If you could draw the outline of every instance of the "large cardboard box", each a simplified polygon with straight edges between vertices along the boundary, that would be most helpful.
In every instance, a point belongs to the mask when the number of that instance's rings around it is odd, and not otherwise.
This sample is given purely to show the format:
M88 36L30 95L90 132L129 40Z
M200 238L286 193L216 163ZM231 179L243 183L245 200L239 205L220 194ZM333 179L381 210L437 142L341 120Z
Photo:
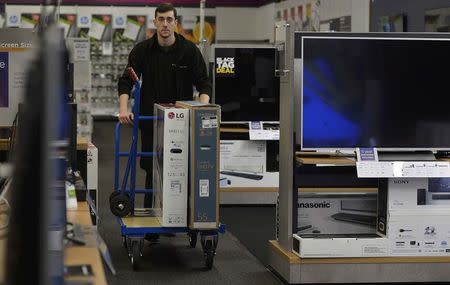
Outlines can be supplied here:
M153 207L159 215L160 224L164 227L187 227L187 221L188 172L189 131L189 110L176 107L172 104L154 104L154 113L157 118L154 122L154 151L158 155L153 157L153 189L154 193L153 198Z
M372 237L341 237L319 238L301 236L294 234L293 245L293 252L301 258L330 258L353 257L381 257L388 256L388 239L374 236Z
M190 145L189 158L190 172L189 205L189 227L193 229L214 229L219 227L219 165L220 133L219 125L220 119L220 106L212 104L206 104L194 101L177 101L176 104L179 107L190 109Z
M365 193L323 193L319 194L313 193L303 193L299 192L298 206L297 229L293 231L300 235L305 234L328 235L339 235L372 234L376 234L376 221L377 197L376 193L367 194Z

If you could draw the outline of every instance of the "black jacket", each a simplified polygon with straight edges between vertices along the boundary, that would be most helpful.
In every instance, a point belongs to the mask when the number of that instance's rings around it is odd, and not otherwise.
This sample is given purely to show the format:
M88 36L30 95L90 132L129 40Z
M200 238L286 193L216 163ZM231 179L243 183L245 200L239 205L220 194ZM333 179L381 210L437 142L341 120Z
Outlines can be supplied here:
M140 115L153 115L153 103L173 103L178 100L192 100L194 85L200 94L211 94L211 84L208 78L207 73L206 65L198 48L192 43L179 34L175 33L176 40L174 45L164 52L157 42L157 33L153 37L137 44L129 54L127 69L130 65L139 77L142 77L141 100ZM134 84L125 69L119 80L118 85L118 90L119 96L124 93L129 94Z

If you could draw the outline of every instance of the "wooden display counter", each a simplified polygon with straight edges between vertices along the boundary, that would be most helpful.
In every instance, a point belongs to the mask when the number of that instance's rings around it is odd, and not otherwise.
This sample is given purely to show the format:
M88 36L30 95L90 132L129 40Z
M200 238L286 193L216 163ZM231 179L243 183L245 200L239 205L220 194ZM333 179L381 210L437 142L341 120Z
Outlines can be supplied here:
M93 285L105 285L107 284L103 266L100 254L98 248L95 246L67 246L64 251L64 261L65 265L73 265L90 264L92 267L94 275L93 277L82 277L94 281ZM68 222L75 223L85 226L89 226L92 225L92 222L88 206L86 202L78 202L78 206L77 209L69 209L67 212L67 218ZM77 280L82 280L84 279L76 277Z
M370 264L383 263L450 263L450 256L416 256L394 257L370 257L348 258L301 258L292 252L288 252L280 246L278 242L274 240L270 240L269 243L270 248L291 264L362 264L366 263Z
M73 280L88 280L93 282L92 285L105 285L107 284L103 265L99 251L97 246L75 246L67 246L64 250L64 265L75 265L90 264L92 267L94 275L91 277L73 277L67 278ZM78 206L77 209L71 209L67 211L67 218L68 222L75 223L85 226L89 226L92 225L89 209L86 202L78 202ZM0 283L2 283L5 277L4 267L5 265L5 257L4 255L7 243L6 239L0 239Z

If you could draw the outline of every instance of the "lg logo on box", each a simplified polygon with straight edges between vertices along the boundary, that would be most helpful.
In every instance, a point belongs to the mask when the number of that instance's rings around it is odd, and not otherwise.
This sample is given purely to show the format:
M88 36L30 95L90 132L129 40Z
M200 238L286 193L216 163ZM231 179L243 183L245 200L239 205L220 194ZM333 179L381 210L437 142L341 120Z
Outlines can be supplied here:
M177 113L175 114L174 112L170 112L168 113L168 117L169 119L178 118L184 118L184 113Z
M0 70L6 69L7 65L6 66L6 62L2 61L0 61Z

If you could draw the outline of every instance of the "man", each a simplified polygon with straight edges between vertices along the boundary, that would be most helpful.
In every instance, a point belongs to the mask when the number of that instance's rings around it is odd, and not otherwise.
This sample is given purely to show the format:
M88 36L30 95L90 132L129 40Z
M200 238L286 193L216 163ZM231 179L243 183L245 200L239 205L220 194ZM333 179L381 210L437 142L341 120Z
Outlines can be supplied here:
M142 41L135 46L129 55L127 68L132 66L138 77L142 77L140 115L153 115L153 103L173 103L178 100L193 100L193 85L199 93L199 100L204 103L208 103L211 86L207 74L206 66L200 51L194 44L175 32L177 21L177 11L170 3L163 3L156 8L153 22L156 28L156 32L152 38ZM123 124L131 124L133 120L133 114L128 111L128 102L133 83L126 69L118 82L119 100L119 121ZM147 152L152 151L153 137L153 121L148 121L140 121L142 151ZM140 165L146 172L145 188L152 188L152 175L153 167L152 158L141 158ZM152 194L146 194L144 200L144 207L148 208L152 206Z

